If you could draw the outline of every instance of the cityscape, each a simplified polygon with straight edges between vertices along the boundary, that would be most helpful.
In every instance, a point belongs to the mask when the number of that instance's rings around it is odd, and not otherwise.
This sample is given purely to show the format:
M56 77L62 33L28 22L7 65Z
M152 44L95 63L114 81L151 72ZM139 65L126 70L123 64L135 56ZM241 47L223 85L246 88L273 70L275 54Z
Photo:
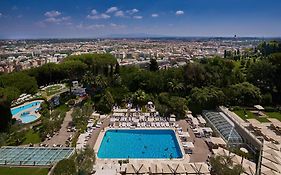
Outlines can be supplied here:
M0 175L146 175L281 175L281 29L280 16L281 3L274 0L228 0L213 0L209 1L199 0L167 0L143 1L127 0L118 1L84 0L39 1L31 0L2 0L0 6Z
M0 72L9 73L15 71L19 71L37 67L49 63L59 63L63 61L63 59L69 55L77 55L93 53L97 53L101 54L108 53L114 56L121 66L132 65L136 65L144 67L148 65L150 59L156 59L161 68L177 66L181 66L192 59L198 59L206 57L220 56L224 57L224 51L245 51L249 49L254 49L263 40L258 38L196 38L178 39L174 38L136 39L126 38L124 39L113 39L77 40L35 40L29 41L21 40L17 41L3 40L1 43L1 48L0 53L1 63Z

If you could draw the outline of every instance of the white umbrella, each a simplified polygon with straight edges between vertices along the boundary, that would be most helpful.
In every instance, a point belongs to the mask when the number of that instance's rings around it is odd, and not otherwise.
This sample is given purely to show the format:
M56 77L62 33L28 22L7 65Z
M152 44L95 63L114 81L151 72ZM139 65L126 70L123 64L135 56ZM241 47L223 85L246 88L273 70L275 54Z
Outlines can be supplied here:
M150 174L162 174L162 170L159 164L151 164L150 169L149 167L150 171Z
M162 173L165 174L173 174L173 172L167 164L162 164Z
M126 174L135 174L136 172L136 171L132 164L127 164L126 170Z
M144 174L149 172L147 168L144 164L141 164L139 167L138 171L137 169L137 174Z

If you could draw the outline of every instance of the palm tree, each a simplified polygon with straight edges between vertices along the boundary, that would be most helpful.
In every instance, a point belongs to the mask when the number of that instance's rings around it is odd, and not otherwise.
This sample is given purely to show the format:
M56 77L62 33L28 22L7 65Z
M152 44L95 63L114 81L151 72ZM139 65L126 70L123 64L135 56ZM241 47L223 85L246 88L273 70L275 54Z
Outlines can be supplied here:
M100 75L97 75L94 80L94 85L98 88L102 90L106 88L108 84L107 85L107 81L104 76Z
M232 175L236 175L240 174L244 171L242 166L237 164L238 165L234 165L233 161L231 156L224 156L218 155L216 156L211 158L210 161L212 169L212 172L217 175L227 175L225 174Z
M133 95L134 102L135 102L140 105L144 105L146 102L147 98L147 94L142 90L140 90L136 91Z
M87 71L82 78L82 82L85 87L86 87L94 83L95 78L91 71Z
M173 80L169 82L168 83L168 87L170 92L179 92L183 90L184 90L184 84L183 83L179 83L174 80Z

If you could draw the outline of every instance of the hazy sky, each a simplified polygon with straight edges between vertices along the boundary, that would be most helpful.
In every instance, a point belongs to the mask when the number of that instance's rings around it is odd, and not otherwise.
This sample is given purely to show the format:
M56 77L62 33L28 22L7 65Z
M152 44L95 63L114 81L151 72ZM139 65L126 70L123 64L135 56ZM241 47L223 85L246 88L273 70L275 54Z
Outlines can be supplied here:
M54 38L58 37L62 38L77 37L100 37L109 36L113 34L149 34L173 36L232 36L235 34L239 36L281 37L281 0L0 0L0 38Z

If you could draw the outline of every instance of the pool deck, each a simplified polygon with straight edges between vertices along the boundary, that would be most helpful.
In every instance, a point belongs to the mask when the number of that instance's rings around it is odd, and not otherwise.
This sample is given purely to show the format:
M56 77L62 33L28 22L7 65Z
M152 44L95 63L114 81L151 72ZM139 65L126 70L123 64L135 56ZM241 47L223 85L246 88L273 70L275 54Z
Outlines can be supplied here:
M188 132L190 136L187 140L187 141L195 143L194 144L193 154L190 155L190 162L206 162L208 159L208 155L211 155L211 153L205 141L204 142L204 138L196 138L189 124L184 120L180 120L176 122L178 123L181 128L182 126L183 131L187 131Z
M180 139L175 129L175 128L168 127L166 128L122 128L106 127L100 131L99 135L94 146L94 149L96 156L97 161L99 161L103 162L103 160L127 160L125 159L119 159L121 158L116 159L112 158L108 159L100 158L97 156L98 151L103 139L105 133L109 130L116 130L114 129L123 130L173 130L177 139L181 152L183 156L182 158L169 159L165 158L158 158L153 159L149 158L142 158L138 159L136 158L132 159L128 159L131 161L149 160L153 160L170 161L180 161L189 162L190 158L189 155L185 154L183 146L181 143Z
M37 108L41 106L39 105L35 105L37 106L34 106L30 108L23 110L22 111L17 113L18 114L13 115L13 118L17 119L15 120L20 120L21 122L21 118L20 117L22 113L27 112L28 112L32 115L36 116L37 119L36 120L40 118L40 114L35 112L35 111L33 110ZM40 102L40 105L43 101L44 103L44 100L35 100L33 101L27 102L18 106L16 106L12 108L11 109L11 110L17 108L22 107L29 104L30 103L36 102ZM29 110L33 109L32 110L32 111Z
M127 159L129 163L122 164L122 167L118 161L123 159L101 159L96 156L96 164L94 165L94 169L97 170L109 169L113 171L117 174L125 168L127 164L132 164L136 165L143 164L147 167L149 167L153 164L161 165L160 166L161 169L162 164L169 164L167 165L179 164L183 165L187 164L191 164L194 166L195 163L204 164L207 168L208 166L206 163L209 154L211 154L208 147L203 138L196 138L193 132L188 123L184 120L180 120L176 122L181 127L184 132L188 132L191 136L186 140L194 143L193 154L186 154L183 152L183 159ZM94 147L96 154L102 141L105 132L109 129L133 129L131 128L111 128L107 127L110 120L107 118L101 127L98 132L95 132L95 138L92 138L93 140L91 147ZM170 129L174 130L176 128L134 128L137 129ZM179 139L177 132L176 131L176 136L181 149L182 151L183 146Z

